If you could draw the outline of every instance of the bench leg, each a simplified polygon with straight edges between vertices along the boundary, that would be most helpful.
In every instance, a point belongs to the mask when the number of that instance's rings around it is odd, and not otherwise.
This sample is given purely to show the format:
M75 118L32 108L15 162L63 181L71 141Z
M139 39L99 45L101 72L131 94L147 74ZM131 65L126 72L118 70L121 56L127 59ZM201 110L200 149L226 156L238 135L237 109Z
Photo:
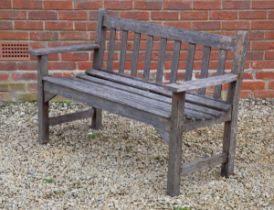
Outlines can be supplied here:
M49 118L48 114L49 108L49 103L47 102L43 102L43 93L39 91L38 94L38 130L38 142L42 144L44 144L48 143L49 139Z
M100 129L102 126L102 111L101 109L93 108L92 123L91 128L94 129Z
M234 174L234 160L235 156L236 140L236 136L237 120L233 120L231 121L225 122L224 130L223 145L223 152L227 154L227 161L224 163L223 163L221 171L221 175L227 177Z

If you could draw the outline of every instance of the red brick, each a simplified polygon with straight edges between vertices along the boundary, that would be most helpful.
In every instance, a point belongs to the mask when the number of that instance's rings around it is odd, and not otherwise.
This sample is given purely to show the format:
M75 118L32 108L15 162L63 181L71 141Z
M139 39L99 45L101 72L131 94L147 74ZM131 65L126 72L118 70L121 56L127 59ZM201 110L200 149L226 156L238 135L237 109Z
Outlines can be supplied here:
M61 11L59 14L59 18L65 20L86 20L88 19L88 15L86 11L75 10L73 11Z
M0 20L6 19L7 20L25 19L26 19L27 15L26 11L9 10L1 10L0 15Z
M243 80L243 82L241 88L243 90L253 90L264 89L265 87L265 82L261 81L249 81Z
M262 31L250 31L248 35L248 39L251 41L252 40L258 41L256 40L263 40L264 38L264 32Z
M60 32L60 38L58 39L63 40L67 40L65 41L70 40L91 40L92 36L91 38L91 32L81 31L71 31L69 32Z
M180 15L181 20L207 20L208 18L208 11L183 11L185 12L181 12Z
M34 20L53 20L57 19L57 15L56 11L29 11L29 19Z
M249 9L251 5L251 1L247 0L238 1L238 0L236 1L227 0L223 1L223 9Z
M212 19L225 20L237 19L237 11L227 11L221 10L219 11L211 11L209 16L211 20Z
M11 76L12 79L15 80L36 80L37 78L36 73L13 73Z
M262 98L274 98L274 91L272 90L255 90L254 93L255 97Z
M266 41L268 39L274 39L274 32L270 31L266 31L265 33L265 37Z
M250 91L245 90L241 90L240 93L240 97L243 98L249 98L253 96L252 92Z
M263 61L253 61L252 64L252 68L257 69L273 69L274 63L274 61L270 60L270 61L265 60Z
M265 71L261 72L262 71L256 73L256 78L259 79L274 80L274 71Z
M9 74L5 73L0 73L0 81L8 80L9 76Z
M89 22L84 22L78 21L80 22L75 22L75 29L77 30L84 31L88 31L92 30L95 31L96 29L97 23L95 22L87 21Z
M177 27L175 28L190 29L192 28L192 24L189 22L180 22L174 21L172 22L164 22L163 25Z
M67 61L85 61L89 60L89 54L85 52L81 52L79 53L63 53L62 56L62 60Z
M221 0L210 0L208 1L194 1L193 3L193 7L194 9L205 10L220 9L221 9Z
M251 50L269 50L274 49L274 42L270 41L263 41L265 42L259 41L252 41L251 44Z
M257 9L274 9L274 1L270 0L269 1L257 0L258 1L253 1L252 4L252 8Z
M78 64L78 68L81 70L86 70L91 68L92 66L90 61L88 62L79 62Z
M252 21L251 25L251 29L256 30L273 30L274 26L274 21L272 20L268 21Z
M43 23L40 21L15 21L14 24L15 29L26 30L39 30L43 29Z
M16 62L16 70L29 70L27 71L32 70L36 70L37 68L37 63L35 60L34 62L28 61L24 61L20 62Z
M250 51L247 53L246 60L250 60L252 61L257 60L255 61L259 60L263 60L264 58L264 52L262 51Z
M160 10L162 7L162 2L154 1L135 1L135 6L134 4L135 9L148 10Z
M268 60L274 60L274 51L266 51L265 54L265 59Z
M59 1L54 0L56 1L44 1L44 9L52 9L52 10L56 9L60 9L64 10L67 9L71 9L73 8L72 1L65 1L57 0Z
M45 24L45 28L48 30L73 30L73 22L69 21L56 21L52 22L46 22Z
M133 4L132 1L105 1L104 4L105 8L109 9L113 9L124 10L131 9L133 8Z
M0 26L0 30L9 30L13 28L12 23L11 21L5 21L1 20Z
M56 32L31 32L30 35L30 39L36 41L48 41L57 40L58 38L58 33Z
M43 2L39 0L29 0L25 1L19 0L13 0L13 8L18 9L42 9L42 6Z
M268 11L268 19L274 19L274 11Z
M138 12L134 11L136 12L122 12L120 13L120 17L125 18L133 19L142 20L149 20L149 13L147 12Z
M16 68L16 63L15 62L1 61L0 64L0 71L6 71L15 70Z
M4 9L11 8L11 0L1 0L0 5L0 9Z
M243 77L244 80L248 79L251 80L253 79L253 77L252 73L248 73L244 72Z
M0 34L0 40L28 40L28 32L20 32L6 31L2 31Z
M75 8L77 9L94 10L98 10L98 9L103 7L103 1L79 1L77 2L76 0L75 4Z
M179 16L179 13L177 12L152 12L151 15L151 19L154 20L178 20Z
M192 6L192 1L163 1L164 5L163 3L163 7L164 9L175 10L185 10L194 8Z
M225 30L246 30L250 29L250 23L247 21L223 21L222 24L222 29Z
M270 81L268 85L269 89L273 89L274 91L274 81Z
M255 11L251 10L253 11L239 11L239 18L242 19L249 19L247 20L254 19L266 19L266 11Z
M48 66L49 70L74 70L76 69L76 65L75 62L66 62L62 61L60 62L49 62Z
M193 22L192 24L192 28L195 30L219 30L220 28L220 22L218 21L208 21L206 22Z

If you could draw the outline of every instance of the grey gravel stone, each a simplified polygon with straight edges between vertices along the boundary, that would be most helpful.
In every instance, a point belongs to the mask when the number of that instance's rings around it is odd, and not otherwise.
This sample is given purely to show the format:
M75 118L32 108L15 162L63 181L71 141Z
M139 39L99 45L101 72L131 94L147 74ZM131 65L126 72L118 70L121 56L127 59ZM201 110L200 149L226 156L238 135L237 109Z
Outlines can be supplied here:
M167 166L167 147L152 127L111 114L104 113L104 126L103 130L95 131L90 129L90 120L82 120L55 126L50 129L50 142L46 145L41 145L36 142L37 136L37 114L36 103L11 103L0 106L0 209L165 209L172 209L176 207L189 207L193 209L274 209L274 100L255 100L247 99L240 102L239 124L237 138L237 146L235 175L227 179L220 176L220 171L219 167L198 172L182 177L181 196L171 197L165 195ZM221 151L222 135L222 125L217 125L211 128L202 128L184 134L183 157L185 162ZM51 103L51 112L52 116L84 109L86 106L73 103L56 103Z

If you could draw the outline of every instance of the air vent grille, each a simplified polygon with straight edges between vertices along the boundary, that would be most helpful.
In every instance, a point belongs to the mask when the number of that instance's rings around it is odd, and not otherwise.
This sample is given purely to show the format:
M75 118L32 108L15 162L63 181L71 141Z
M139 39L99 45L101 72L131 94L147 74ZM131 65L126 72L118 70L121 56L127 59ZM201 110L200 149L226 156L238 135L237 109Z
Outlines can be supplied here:
M29 60L30 56L28 52L29 48L29 43L13 42L0 42L0 60Z

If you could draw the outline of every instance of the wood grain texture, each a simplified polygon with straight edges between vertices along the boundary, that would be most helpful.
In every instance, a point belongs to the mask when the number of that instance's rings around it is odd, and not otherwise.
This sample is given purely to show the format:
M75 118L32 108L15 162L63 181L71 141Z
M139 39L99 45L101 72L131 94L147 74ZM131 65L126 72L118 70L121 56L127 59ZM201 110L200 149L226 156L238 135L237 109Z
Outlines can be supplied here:
M113 58L115 43L116 30L112 28L110 31L109 49L108 52L107 68L108 71L112 71Z
M188 81L192 79L193 69L194 58L196 46L197 45L193 43L189 43L188 55L187 60L186 68L185 77L185 81Z
M173 54L171 70L170 81L170 83L175 83L177 79L177 75L179 60L180 57L181 43L180 41L175 41L174 44Z
M99 44L78 44L80 45L63 46L59 47L47 48L37 49L33 49L29 50L29 53L32 55L39 56L51 54L56 53L72 52L75 51L87 51L97 49L99 49Z
M166 49L167 39L163 38L161 38L160 43L160 47L158 59L157 70L156 78L156 82L161 84L163 80L164 72L165 53Z
M205 45L218 48L229 49L233 49L233 41L231 37L213 34L208 34L210 33L179 29L174 27L157 25L157 24L150 23L127 19L123 19L107 15L104 21L104 26L111 28L111 27L116 28L120 30L125 30L132 31L138 33L143 33L148 35L161 37L167 39L176 40Z
M139 53L140 44L141 34L139 33L135 33L134 38L134 44L132 56L131 73L132 76L136 76L137 74L137 68Z
M219 54L219 60L217 72L217 75L221 75L225 73L225 64L227 52L226 50L220 49ZM216 86L215 87L214 93L213 97L216 99L219 99L221 96L222 89L222 85L218 85Z
M124 73L125 65L126 56L127 48L128 32L129 31L122 31L122 38L120 50L120 60L119 69L119 73Z
M152 36L148 36L147 39L146 49L145 58L144 69L144 73L143 77L145 80L149 80L150 74L151 57L152 55L153 42L153 38Z
M203 51L203 57L201 69L201 74L200 78L207 78L208 76L208 71L209 63L210 59L211 47L207 46L204 46ZM204 88L202 88L198 90L198 93L201 95L205 95L206 89Z

